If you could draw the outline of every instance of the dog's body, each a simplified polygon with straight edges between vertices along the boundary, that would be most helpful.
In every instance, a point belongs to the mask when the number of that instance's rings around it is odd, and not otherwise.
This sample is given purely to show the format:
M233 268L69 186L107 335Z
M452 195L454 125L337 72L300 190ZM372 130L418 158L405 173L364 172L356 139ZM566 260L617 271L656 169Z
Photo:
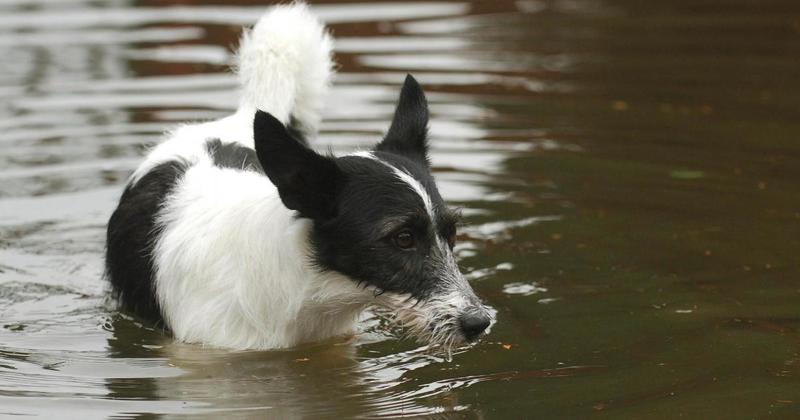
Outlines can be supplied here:
M332 71L331 39L303 4L273 8L243 39L239 55L239 72L243 89L241 105L234 115L217 121L181 127L155 149L133 175L108 225L107 274L123 307L154 321L163 321L178 340L239 349L280 348L350 333L363 309L372 303L391 307L399 321L423 339L448 346L476 338L488 325L490 317L456 267L452 252L455 229L453 217L439 195L428 168L426 142L427 110L423 93L412 77L407 79L390 132L375 150L336 158L320 156L305 147L303 137L316 134L319 113Z

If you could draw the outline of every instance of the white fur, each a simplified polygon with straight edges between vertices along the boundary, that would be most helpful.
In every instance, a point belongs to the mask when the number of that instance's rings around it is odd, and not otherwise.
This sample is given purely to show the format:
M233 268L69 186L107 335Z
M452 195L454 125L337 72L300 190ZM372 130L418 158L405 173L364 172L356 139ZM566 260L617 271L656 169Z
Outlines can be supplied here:
M328 89L333 69L331 58L332 40L323 27L310 12L305 4L297 3L291 6L277 7L260 19L253 29L243 34L238 56L238 73L243 90L239 109L251 117L256 108L269 112L286 125L291 115L308 131L315 132L320 121L320 111L323 98Z
M182 126L168 135L167 140L156 147L131 177L134 184L152 168L165 161L182 159L191 165L159 214L159 223L165 228L155 248L156 294L167 322L178 340L237 349L258 349L281 348L352 332L359 313L374 299L370 291L357 287L355 282L335 273L320 274L310 264L307 246L310 221L296 218L296 213L283 206L275 188L262 174L215 167L205 148L207 139L219 138L223 143L235 142L253 148L253 118L256 108L269 112L286 124L292 116L307 133L314 134L320 119L319 113L332 74L331 41L324 28L302 3L273 7L242 39L238 67L243 93L239 109L232 116L206 123Z
M358 315L370 301L371 295L343 276L332 273L320 274L309 265L307 246L310 220L296 218L295 213L282 205L275 188L266 177L257 173L218 168L202 161L188 169L177 193L171 197L161 214L160 222L165 228L156 248L157 290L162 311L176 338L183 341L240 349L262 349L286 347L351 332Z
M237 56L238 62L237 68L242 91L239 109L231 116L211 122L183 126L169 133L167 141L160 144L149 154L146 160L133 174L134 183L155 166L179 156L193 164L207 157L204 147L205 140L218 137L223 143L235 142L253 148L253 119L256 109L268 112L285 124L294 120L307 135L315 135L321 118L320 113L333 76L332 40L322 25L304 3L298 2L292 4L273 7L261 17L252 30L244 31Z

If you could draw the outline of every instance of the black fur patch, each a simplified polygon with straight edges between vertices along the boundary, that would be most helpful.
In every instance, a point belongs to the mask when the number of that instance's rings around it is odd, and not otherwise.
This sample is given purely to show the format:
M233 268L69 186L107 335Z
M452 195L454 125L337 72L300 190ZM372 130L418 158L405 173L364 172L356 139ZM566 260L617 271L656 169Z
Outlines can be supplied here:
M155 295L154 284L155 277L153 255L153 247L162 229L156 223L156 217L166 198L172 191L187 169L187 163L178 161L170 161L158 165L140 179L136 184L128 186L123 193L118 206L109 220L107 232L106 265L106 274L112 286L114 295L120 302L124 310L130 311L150 322L163 324L163 318Z
M411 75L407 75L403 86L401 90L394 116L390 127L383 141L376 146L376 151L395 153L428 163L428 151L427 138L429 115L426 97L420 85Z
M405 81L391 125L384 139L375 147L374 156L381 161L363 156L345 156L337 158L320 155L294 141L292 133L274 117L262 111L257 112L253 122L256 153L267 175L277 187L285 206L314 221L311 239L314 262L320 269L340 272L362 284L373 286L376 290L410 294L424 300L448 285L448 281L461 273L455 273L451 248L455 238L457 214L449 209L439 193L430 170L427 141L428 111L424 91L410 74ZM421 184L430 199L433 208L428 212L424 200L415 190L396 174L393 168L404 172ZM413 245L407 246L408 237Z
M222 168L230 168L242 170L254 170L261 173L264 172L258 159L255 150L235 143L228 143L224 144L218 139L214 139L206 141L206 149L213 160L215 165Z
M447 207L437 190L426 165L398 155L378 151L375 156L388 163L407 172L425 187L435 209L435 218L431 221L421 197L407 184L401 180L384 164L367 158L351 156L336 159L337 165L349 180L337 195L337 215L329 220L316 220L312 233L312 240L315 262L322 270L334 270L380 290L408 294L423 299L432 295L443 286L445 250L437 246L448 238L456 229L453 214ZM396 235L402 231L410 232L415 239L416 247L412 250L400 250L395 240Z
M259 110L254 117L254 142L256 154L270 180L277 188L283 203L287 208L298 211L301 216L316 220L329 218L335 211L335 197L344 182L343 175L337 166L333 158L322 156L305 146L291 135L283 124L273 116Z

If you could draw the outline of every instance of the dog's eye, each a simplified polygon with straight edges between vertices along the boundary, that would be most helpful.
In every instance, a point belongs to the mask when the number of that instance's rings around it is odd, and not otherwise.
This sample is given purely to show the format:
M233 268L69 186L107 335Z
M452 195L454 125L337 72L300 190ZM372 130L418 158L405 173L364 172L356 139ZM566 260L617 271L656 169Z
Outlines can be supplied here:
M414 249L415 245L415 239L412 233L407 230L403 230L395 235L394 241L398 247L404 250L409 250Z

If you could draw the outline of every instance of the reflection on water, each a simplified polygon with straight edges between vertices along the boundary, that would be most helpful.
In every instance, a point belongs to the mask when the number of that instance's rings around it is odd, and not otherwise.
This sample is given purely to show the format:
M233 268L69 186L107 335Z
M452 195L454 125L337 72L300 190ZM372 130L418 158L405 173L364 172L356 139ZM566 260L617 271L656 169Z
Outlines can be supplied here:
M104 226L128 175L163 131L183 121L219 118L236 107L235 78L227 73L241 25L254 22L264 7L247 1L170 5L160 1L10 0L0 4L0 307L0 415L69 413L76 418L132 417L149 414L297 418L326 416L383 417L448 414L484 418L620 416L640 418L800 416L799 302L800 199L795 180L800 179L799 110L800 5L790 0L761 2L589 0L340 3L328 1L313 6L337 36L337 59L341 67L315 148L345 152L374 143L388 123L399 84L410 71L427 87L431 104L433 162L444 197L463 208L468 224L460 231L457 255L476 291L498 310L498 323L486 340L447 362L404 340L375 314L366 313L357 336L286 351L236 353L179 344L115 311L101 279Z

